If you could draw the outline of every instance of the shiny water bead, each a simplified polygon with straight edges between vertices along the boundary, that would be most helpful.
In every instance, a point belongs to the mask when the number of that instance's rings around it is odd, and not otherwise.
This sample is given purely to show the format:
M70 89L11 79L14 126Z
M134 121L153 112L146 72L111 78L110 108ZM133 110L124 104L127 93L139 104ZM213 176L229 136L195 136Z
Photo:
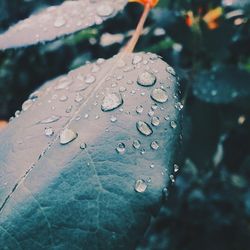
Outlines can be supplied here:
M172 75L175 76L176 75L175 71L171 66L167 66L166 71Z
M170 124L170 125L174 130L177 126L177 123L175 121L171 121Z
M171 174L169 177L172 183L175 183L175 180L174 175Z
M71 85L72 84L72 80L66 77L62 77L64 78L61 78L58 82L57 86L55 88L56 90L60 90L65 89Z
M94 83L96 79L95 76L91 75L87 75L86 77L85 75L84 81L85 79L85 83L90 84Z
M122 154L124 154L126 150L126 147L124 143L119 143L116 148L117 153Z
M125 92L127 89L125 87L121 86L119 89L119 92Z
M64 95L62 96L58 99L62 102L64 102L68 100L68 96Z
M87 144L84 142L80 144L80 149L84 150L85 149L87 148Z
M150 124L145 123L147 122L142 121L138 121L136 124L136 126L139 132L144 135L147 136L151 135L153 132L153 131L149 125Z
M70 129L67 128L65 129L62 131L61 130L60 137L60 144L64 145L69 143L77 138L78 134L74 131Z
M151 142L150 146L153 150L157 150L159 147L159 145L157 141L152 141L154 142Z
M63 16L59 16L55 19L54 24L54 26L57 28L59 28L65 25L66 23L66 21Z
M113 110L117 108L123 104L123 101L122 96L118 93L109 93L107 94L106 94L104 98L101 106L101 110L104 111L104 112Z
M54 134L54 130L50 127L46 127L48 128L45 128L44 133L46 136L52 136Z
M70 105L66 108L65 112L68 113L70 113L72 110L73 106L71 105Z
M141 114L143 111L143 107L144 106L140 105L136 107L136 112L137 114Z
M179 171L179 166L176 164L174 164L174 171L175 173Z
M29 99L25 101L22 105L22 111L26 111L33 105L33 101Z
M75 102L79 103L83 101L84 98L83 97L80 93L77 93L74 100L75 100Z
M145 180L141 179L137 180L136 180L134 188L136 192L141 193L145 192L147 188L147 184L146 184Z
M154 89L151 93L151 98L155 101L160 103L164 103L168 100L168 96L166 91L165 90L160 88L158 88Z
M175 105L175 108L179 110L179 111L183 109L184 106L183 105L181 102L177 102Z
M143 60L142 56L138 55L135 55L132 60L132 64L134 64L134 65L139 63Z
M141 142L138 140L134 140L132 145L134 145L132 146L136 149L139 149L141 146Z
M114 123L117 121L117 118L114 116L111 116L110 120L113 124Z
M98 15L102 17L106 17L112 15L113 11L114 13L114 8L110 5L107 3L100 3L97 8L96 11Z
M152 117L153 115L154 117L154 111L152 109L148 112L148 116Z
M142 86L147 87L153 86L156 82L156 76L153 74L147 71L146 71L142 73L138 76L137 81L137 83Z
M160 118L155 116L154 115L151 119L151 123L152 125L157 127L158 126L160 125Z

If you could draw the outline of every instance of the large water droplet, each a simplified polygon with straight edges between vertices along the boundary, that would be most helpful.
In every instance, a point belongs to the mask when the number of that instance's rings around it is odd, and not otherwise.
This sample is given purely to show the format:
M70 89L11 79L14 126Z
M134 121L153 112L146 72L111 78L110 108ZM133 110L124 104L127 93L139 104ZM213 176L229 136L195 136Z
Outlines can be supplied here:
M67 144L77 138L78 134L72 130L67 128L63 130L60 134L60 144L64 145Z
M171 120L170 125L173 129L176 129L177 125L178 124L174 121L172 121Z
M151 94L151 98L155 101L161 103L163 103L167 101L168 100L168 96L166 91L160 88L157 88L153 90Z
M151 135L153 132L153 131L149 125L150 124L145 123L147 122L142 121L138 121L136 124L136 126L139 132L144 135L147 136Z
M22 109L23 111L27 111L33 104L33 101L31 100L26 100L22 105Z
M126 147L124 143L119 143L116 148L116 151L120 154L124 154L126 150Z
M40 121L41 124L45 124L52 123L57 121L62 117L59 116L53 115Z
M146 191L147 187L147 185L145 181L145 180L140 179L136 181L135 184L134 188L136 192L142 193Z
M153 74L149 72L146 71L142 73L138 76L137 82L139 85L147 87L152 86L155 84L156 80L156 76Z
M123 104L123 100L121 95L118 93L108 93L110 94L106 94L103 100L101 107L102 111L104 111L104 112L113 110L117 108Z
M96 11L97 11L97 14L102 17L110 16L114 11L113 7L112 6L107 4L108 3L102 3L104 4L99 4Z
M132 146L136 149L139 149L141 146L141 142L138 140L134 140L132 145L134 145Z
M172 75L175 76L176 75L175 71L171 66L167 66L166 71Z

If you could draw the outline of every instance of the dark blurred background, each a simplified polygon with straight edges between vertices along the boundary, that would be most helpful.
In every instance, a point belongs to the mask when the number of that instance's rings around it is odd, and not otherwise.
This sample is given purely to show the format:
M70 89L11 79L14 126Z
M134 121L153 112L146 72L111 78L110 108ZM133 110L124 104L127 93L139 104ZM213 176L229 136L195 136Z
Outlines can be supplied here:
M250 97L250 0L160 0L159 6L152 11L136 50L153 52L162 56L164 60L175 68L180 78L184 106L183 111L183 131L182 146L179 151L179 169L174 183L165 194L164 205L153 226L138 249L195 250L250 250ZM127 5L126 10L100 26L91 28L46 44L41 44L25 48L8 50L0 53L0 120L8 120L21 106L29 94L48 80L65 73L89 61L93 61L100 57L108 58L118 53L128 40L139 19L142 7L135 3ZM9 26L48 6L58 4L63 0L0 0L0 32L4 32Z

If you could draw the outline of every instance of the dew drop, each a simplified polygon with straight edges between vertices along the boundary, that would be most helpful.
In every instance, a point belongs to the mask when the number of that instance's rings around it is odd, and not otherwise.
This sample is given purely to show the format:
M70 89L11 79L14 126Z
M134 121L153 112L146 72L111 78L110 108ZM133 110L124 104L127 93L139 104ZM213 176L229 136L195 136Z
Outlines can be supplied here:
M147 136L151 135L153 132L153 131L149 125L150 124L145 123L147 122L142 121L138 121L136 124L136 126L139 132L144 135Z
M151 119L151 123L152 125L157 127L158 126L160 125L160 121L159 117L153 116Z
M64 77L60 79L59 82L55 88L57 90L65 89L66 88L70 85L72 84L72 80L71 80L66 77Z
M33 104L33 101L31 100L26 100L22 105L22 109L23 111L27 111Z
M132 146L136 149L139 149L141 146L141 142L138 140L134 140L132 145L134 145Z
M119 92L125 92L127 89L125 87L121 86L119 89Z
M137 114L141 114L143 111L143 107L144 106L140 105L136 107L136 112Z
M98 9L96 10L98 15L102 17L106 17L111 15L114 11L113 7L110 5L103 3L105 4L98 4L100 5L96 8Z
M104 98L101 106L101 110L104 111L104 112L113 110L117 108L123 104L123 100L121 95L118 93L111 93L107 94Z
M62 117L53 115L40 121L39 123L43 124L47 124L52 123L57 121Z
M172 183L175 183L175 180L174 175L171 174L169 177Z
M67 144L77 138L78 134L72 130L67 128L63 130L60 134L60 144L64 145Z
M83 100L83 96L79 93L77 93L74 100L75 100L75 102L79 103Z
M179 166L176 164L174 164L174 171L175 173L179 171Z
M168 96L166 91L160 88L157 88L153 90L151 94L151 98L155 101L160 103L164 103L168 100Z
M54 130L50 127L46 127L48 128L45 128L44 132L46 136L50 136L49 137L53 135L54 134Z
M80 149L85 150L87 148L87 144L84 142L80 144Z
M55 27L59 28L65 25L66 24L66 20L61 16L58 16L55 21L54 24Z
M155 84L156 80L156 76L153 74L147 71L146 71L142 73L138 76L137 82L139 85L147 87L152 86Z
M62 102L64 102L68 100L68 97L65 95L62 96L58 99Z
M91 75L87 75L85 78L85 82L88 84L90 84L94 83L96 79L95 76Z
M140 55L135 55L132 60L132 64L136 65L136 64L140 63L143 59Z
M174 129L176 129L177 125L175 121L171 121L170 124L170 126Z
M72 110L73 106L71 105L67 107L65 111L66 113L70 113Z
M153 150L157 150L159 147L159 145L157 141L153 141L153 143L152 141L150 145Z
M111 116L110 120L113 124L114 123L117 121L117 118L114 116Z
M124 154L126 150L126 147L124 143L119 143L116 148L117 153L122 154Z
M171 66L167 66L166 71L172 75L175 76L176 75L175 71Z
M147 188L147 184L146 184L145 180L141 179L137 180L136 180L134 188L136 192L141 193L145 192Z
M179 110L180 112L183 108L183 104L181 102L177 102L175 105L175 108Z

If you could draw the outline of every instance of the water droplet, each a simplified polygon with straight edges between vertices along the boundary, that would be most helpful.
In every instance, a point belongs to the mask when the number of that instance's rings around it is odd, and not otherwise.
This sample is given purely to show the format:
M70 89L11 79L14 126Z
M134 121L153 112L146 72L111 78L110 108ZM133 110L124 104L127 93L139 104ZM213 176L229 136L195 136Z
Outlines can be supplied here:
M114 116L111 116L110 120L113 124L114 123L117 121L117 118Z
M141 149L141 153L140 151L141 155L144 155L146 151L145 149Z
M160 125L160 121L159 117L157 117L153 116L151 119L151 124L154 126L159 126Z
M179 166L176 164L174 164L174 171L175 173L179 171Z
M67 128L63 130L60 134L60 144L64 145L67 144L77 138L78 134L72 130Z
M159 145L157 141L153 141L153 143L152 141L150 145L153 150L157 150L159 147Z
M175 108L179 110L180 112L183 108L183 104L181 102L177 102L175 105Z
M156 165L152 164L151 163L150 168L154 168L155 166Z
M26 100L22 105L22 109L23 111L27 111L33 104L33 101L31 100Z
M72 84L72 80L67 78L68 77L64 77L60 79L59 82L55 88L57 90L65 89L66 88L70 85Z
M174 175L171 174L169 177L172 183L175 183L175 180Z
M85 114L84 117L86 120L89 116L89 114Z
M143 107L144 106L140 105L136 107L136 113L141 114L143 111Z
M136 126L139 132L144 135L147 136L151 135L153 132L153 131L149 125L150 124L145 123L147 122L142 121L138 121L136 124Z
M72 110L73 106L71 105L67 107L65 111L66 113L70 113Z
M154 111L152 110L151 109L148 113L148 114L151 118L154 114Z
M126 147L124 143L119 143L116 148L116 151L120 154L124 154L126 150Z
M146 180L140 179L138 180L136 180L134 188L136 192L142 193L146 191L147 187L147 185L145 181Z
M54 134L54 130L50 127L46 128L45 128L44 132L46 136L52 136Z
M137 82L139 85L147 87L152 86L155 84L156 80L156 76L153 74L149 72L146 71L142 73L138 76Z
M87 148L87 144L84 142L80 144L80 149L84 150L85 149Z
M158 108L157 104L153 104L151 107L152 110L156 110Z
M141 142L138 140L134 140L132 145L134 145L132 146L136 149L139 149L141 146Z
M127 89L124 87L120 87L119 90L119 92L125 92Z
M103 112L104 110L104 112L113 110L117 108L123 104L123 100L120 94L118 93L110 93L106 95L105 96L102 103L101 108Z
M102 17L110 16L114 11L113 7L110 5L103 3L105 4L99 4L96 11L97 11L97 14Z
M62 95L64 96L61 96L59 100L62 102L64 102L68 100L68 97L66 95Z
M162 191L163 195L165 199L168 197L169 193L167 187L164 187Z
M167 72L174 76L176 75L175 71L171 66L167 66L167 69L166 67Z
M61 16L59 16L55 19L54 24L54 26L58 28L59 28L65 25L66 24L66 20Z
M88 84L90 84L94 83L96 79L95 76L91 75L87 75L85 78L85 82Z
M100 67L99 66L94 64L91 70L92 73L95 73L99 71L100 69Z
M144 59L139 55L135 55L132 60L132 64L134 64L134 65L139 63Z
M161 103L163 103L167 101L168 100L168 96L166 91L160 88L157 88L153 90L151 94L151 98L155 101Z
M83 96L79 93L77 93L74 100L75 100L75 102L79 103L83 100Z
M15 117L18 118L19 117L21 112L19 111L21 110L17 110L15 113Z
M174 129L176 129L177 125L175 121L171 121L170 124L170 126Z
M62 117L53 115L40 121L41 124L45 124L52 123L57 121Z

